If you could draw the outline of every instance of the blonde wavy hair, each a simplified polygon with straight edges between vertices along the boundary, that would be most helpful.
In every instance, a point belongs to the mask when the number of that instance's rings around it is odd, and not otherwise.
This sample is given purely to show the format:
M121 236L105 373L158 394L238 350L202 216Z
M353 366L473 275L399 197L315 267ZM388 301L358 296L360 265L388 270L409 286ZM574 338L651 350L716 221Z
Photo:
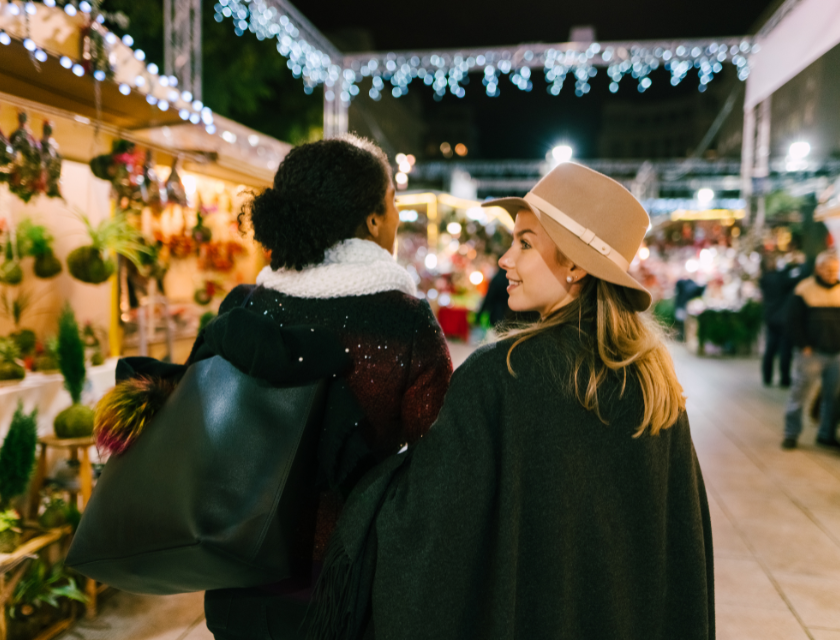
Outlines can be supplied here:
M640 385L644 407L643 417L633 437L639 437L648 430L652 436L675 424L685 407L683 389L676 376L672 359L666 347L664 332L654 319L633 309L623 288L590 276L583 285L579 298L536 323L514 328L501 335L502 339L515 338L507 354L507 366L512 375L517 376L511 364L511 355L518 345L559 325L572 324L580 327L581 347L575 354L572 378L569 383L581 405L594 413L606 424L601 412L598 391L611 372L622 377L621 396L625 393L628 377L634 376ZM591 327L594 321L595 335L583 329L584 322Z

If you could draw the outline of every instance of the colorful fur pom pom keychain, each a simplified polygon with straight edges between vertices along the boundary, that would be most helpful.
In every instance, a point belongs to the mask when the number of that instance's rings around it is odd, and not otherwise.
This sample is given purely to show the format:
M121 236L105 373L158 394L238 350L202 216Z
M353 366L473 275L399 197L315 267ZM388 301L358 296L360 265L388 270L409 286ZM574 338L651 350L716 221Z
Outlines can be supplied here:
M177 386L177 381L155 377L141 376L120 382L103 396L96 407L94 433L98 447L113 454L123 454L140 435Z

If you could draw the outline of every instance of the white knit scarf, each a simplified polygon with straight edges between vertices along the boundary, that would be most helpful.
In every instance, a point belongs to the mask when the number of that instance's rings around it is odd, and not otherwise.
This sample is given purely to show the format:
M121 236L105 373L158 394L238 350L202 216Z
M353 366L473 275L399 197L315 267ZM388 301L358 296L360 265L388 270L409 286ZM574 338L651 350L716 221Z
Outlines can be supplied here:
M412 296L416 296L416 286L412 278L404 268L397 264L392 254L371 241L353 238L342 241L327 250L323 263L307 267L300 271L293 269L272 270L269 266L262 269L256 280L257 284L291 296L323 299L372 294L386 291L397 290Z

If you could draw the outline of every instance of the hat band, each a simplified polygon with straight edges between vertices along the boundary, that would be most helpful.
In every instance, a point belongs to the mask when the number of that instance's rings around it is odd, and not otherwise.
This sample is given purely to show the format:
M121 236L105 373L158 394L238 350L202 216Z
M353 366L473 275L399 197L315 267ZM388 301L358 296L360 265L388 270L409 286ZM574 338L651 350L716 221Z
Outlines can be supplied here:
M594 232L578 223L566 214L542 198L529 191L524 197L527 202L541 210L561 225L604 256L609 259L626 272L629 270L630 264L627 259L607 243L597 236Z

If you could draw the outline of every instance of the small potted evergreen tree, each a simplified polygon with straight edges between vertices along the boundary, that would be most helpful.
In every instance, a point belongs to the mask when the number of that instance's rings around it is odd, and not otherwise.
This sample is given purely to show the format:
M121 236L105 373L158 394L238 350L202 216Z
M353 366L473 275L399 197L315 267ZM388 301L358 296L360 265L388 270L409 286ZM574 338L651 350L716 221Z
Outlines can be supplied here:
M93 430L94 420L94 411L81 403L81 396L86 377L84 346L76 319L70 305L66 304L59 318L58 348L57 353L59 367L65 379L64 385L71 397L72 405L58 414L54 422L55 435L61 438L76 438L90 436Z
M22 402L19 402L8 431L0 449L0 553L10 553L19 545L21 533L19 515L12 506L12 501L26 491L34 467L37 441L37 409L30 414L24 413Z

